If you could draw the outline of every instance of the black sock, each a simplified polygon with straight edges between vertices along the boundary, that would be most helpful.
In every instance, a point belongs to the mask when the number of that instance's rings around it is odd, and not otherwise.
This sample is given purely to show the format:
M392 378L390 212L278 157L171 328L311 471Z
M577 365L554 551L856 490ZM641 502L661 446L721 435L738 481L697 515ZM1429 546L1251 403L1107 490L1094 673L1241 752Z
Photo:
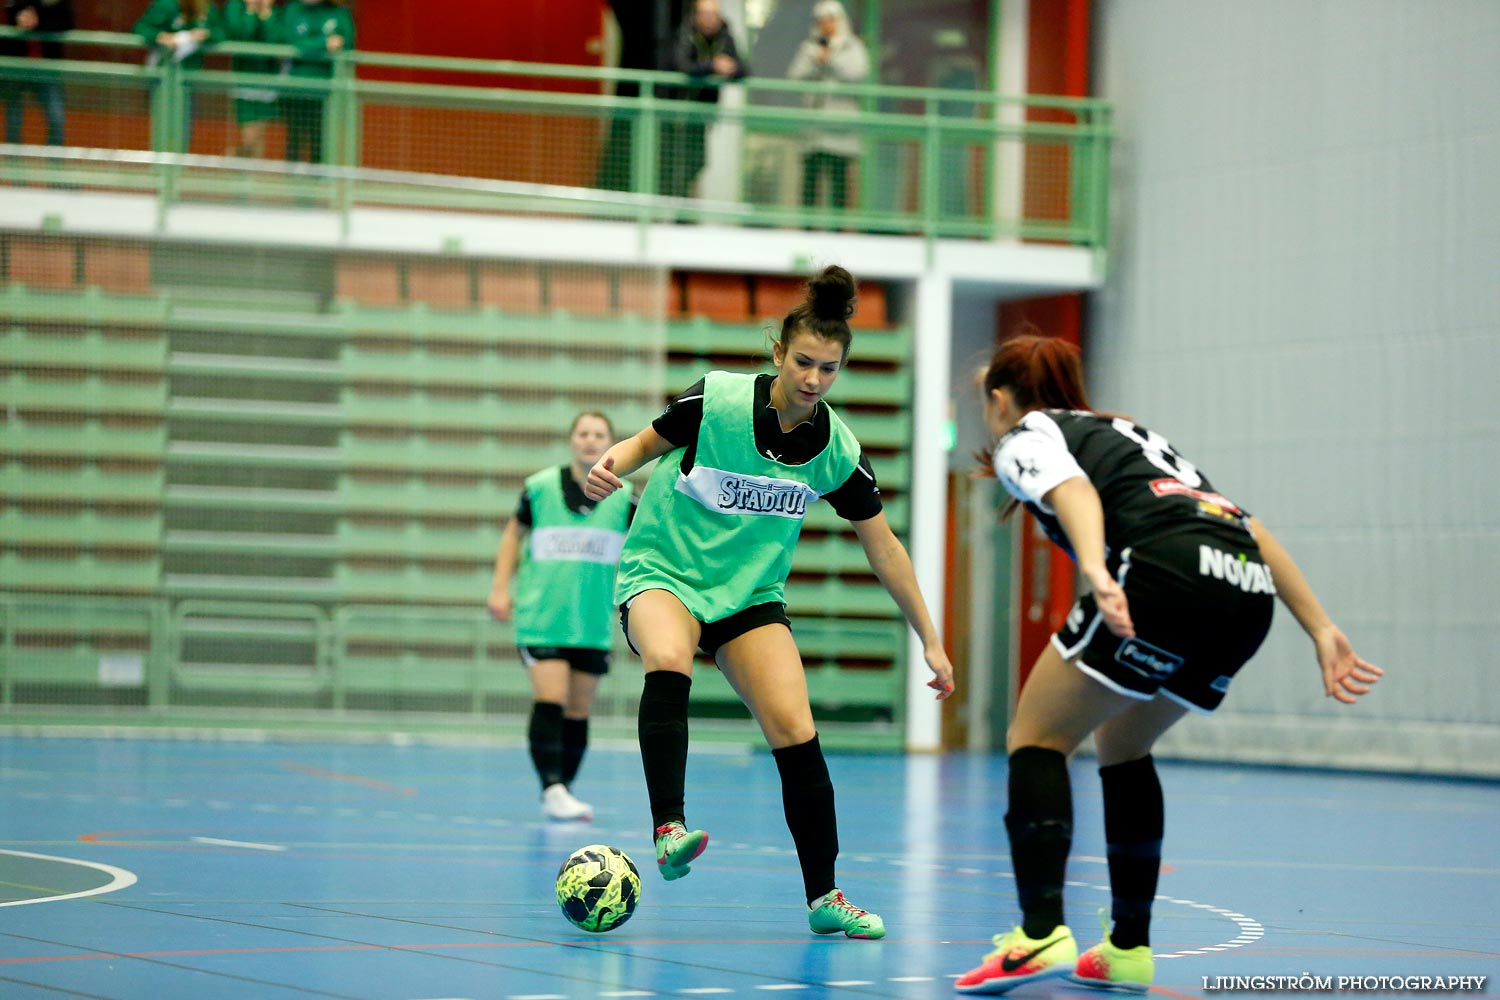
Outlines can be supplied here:
M566 784L571 785L577 774L588 745L589 719L571 719L564 717L561 724L562 781Z
M1099 768L1102 783L1107 853L1112 896L1113 944L1125 949L1148 944L1152 904L1156 891L1161 861L1161 848L1164 829L1164 804L1162 791L1152 757Z
M815 734L807 743L772 750L780 774L785 817L796 847L803 877L805 894L809 903L835 888L835 863L838 853L838 842L834 790L818 738Z
M1034 939L1042 938L1063 922L1063 886L1067 858L1071 849L1072 815L1071 791L1066 759L1061 752L1028 745L1017 750L1009 757L1009 808L1005 817L1025 934Z
M691 677L669 670L646 672L638 717L638 735L654 828L671 821L684 822L684 788L688 741L688 705Z
M528 733L531 756L543 788L563 781L562 748L562 704L535 701L532 709Z

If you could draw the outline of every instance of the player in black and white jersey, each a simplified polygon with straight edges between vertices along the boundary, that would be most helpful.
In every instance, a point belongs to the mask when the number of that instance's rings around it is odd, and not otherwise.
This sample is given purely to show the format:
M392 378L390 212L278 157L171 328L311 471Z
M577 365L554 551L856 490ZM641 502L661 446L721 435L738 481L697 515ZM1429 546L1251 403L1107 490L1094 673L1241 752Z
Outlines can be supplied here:
M1262 644L1278 595L1313 641L1326 695L1349 704L1367 692L1382 672L1356 655L1345 635L1329 618L1292 558L1258 520L1215 491L1209 480L1159 435L1127 420L1089 410L1076 347L1052 338L1021 335L999 346L983 378L986 423L999 442L991 457L994 472L1014 500L1034 513L1054 541L1071 554L1093 591L1079 600L1037 663L1024 688L1007 739L1010 756L1008 831L1023 923L1008 934L995 936L996 949L955 983L960 992L1001 993L1025 982L1061 974L1080 986L1145 992L1154 975L1148 930L1161 854L1164 801L1150 752L1156 740L1189 711L1211 712L1220 704L1233 677ZM1114 930L1081 955L1063 916L1062 885L1071 842L1072 810L1067 757L1093 733L1102 779Z

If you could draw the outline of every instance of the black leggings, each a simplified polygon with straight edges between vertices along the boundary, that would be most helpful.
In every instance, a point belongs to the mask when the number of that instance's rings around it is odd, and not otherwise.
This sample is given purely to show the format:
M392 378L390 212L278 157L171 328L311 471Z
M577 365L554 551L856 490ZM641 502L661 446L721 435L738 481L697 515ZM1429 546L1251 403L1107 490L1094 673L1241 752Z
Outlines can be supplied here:
M828 176L830 208L840 209L847 208L847 183L849 158L826 152L813 152L804 155L804 166L802 192L802 203L804 207L814 207L817 203L819 175L824 173Z
M305 160L314 164L323 162L323 132L324 102L321 98L283 97L281 101L282 114L286 122L286 160L290 162L301 162Z

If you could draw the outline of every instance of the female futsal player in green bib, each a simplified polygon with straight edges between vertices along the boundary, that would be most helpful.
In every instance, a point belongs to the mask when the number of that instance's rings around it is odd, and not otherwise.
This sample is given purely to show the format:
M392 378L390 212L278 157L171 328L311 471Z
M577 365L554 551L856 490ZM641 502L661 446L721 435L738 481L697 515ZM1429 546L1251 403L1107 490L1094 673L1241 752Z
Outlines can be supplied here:
M853 434L823 399L849 355L855 283L849 272L835 265L810 280L806 300L788 313L773 352L775 376L710 372L640 433L611 447L589 473L584 492L600 501L623 487L621 479L658 457L623 552L615 591L627 639L643 659L646 673L638 723L659 871L666 880L681 878L708 843L707 833L685 827L684 778L688 745L688 698L695 647L711 657L760 724L780 771L786 819L799 856L812 931L875 939L885 934L882 918L850 903L836 886L837 831L833 788L816 733L803 667L785 610L784 587L808 504L823 498L852 523L872 567L920 637L939 700L952 694L952 669L917 585L910 559L884 517L874 476Z
M602 413L584 412L574 418L569 437L572 460L567 466L552 466L528 477L516 512L502 535L488 607L497 621L515 619L515 634L521 660L529 670L534 697L529 729L531 755L541 783L543 813L552 820L591 820L592 808L572 795L570 788L588 744L588 719L600 677L609 670L614 582L619 556L634 507L629 489L597 503L584 495L582 486L588 470L614 440L612 425Z

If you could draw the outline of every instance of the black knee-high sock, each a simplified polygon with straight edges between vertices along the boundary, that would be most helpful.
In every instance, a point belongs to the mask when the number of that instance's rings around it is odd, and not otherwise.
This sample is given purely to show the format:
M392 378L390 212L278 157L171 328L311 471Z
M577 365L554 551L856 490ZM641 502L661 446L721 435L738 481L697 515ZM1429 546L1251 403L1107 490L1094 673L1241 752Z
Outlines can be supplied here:
M1150 755L1141 759L1099 768L1102 783L1108 865L1111 885L1113 930L1110 936L1116 947L1127 948L1148 945L1152 903L1156 892L1161 861L1161 848L1164 830L1164 799L1153 759Z
M689 676L669 670L659 670L646 673L638 717L638 736L654 828L671 821L684 822L684 789L688 739L688 703L691 680Z
M804 890L809 903L835 888L835 863L838 852L838 842L834 790L818 738L815 734L809 742L773 750L781 779L785 817L796 847L804 881Z
M1009 758L1009 809L1005 817L1023 920L1023 931L1031 938L1042 938L1063 922L1063 885L1067 858L1071 849L1072 815L1071 790L1065 755L1053 750L1032 746L1018 748Z
M565 784L571 785L577 774L588 745L589 722L588 718L580 719L572 719L564 717L561 724L561 751L562 779Z
M543 788L563 781L562 746L562 704L535 701L532 709L528 733L531 756Z

